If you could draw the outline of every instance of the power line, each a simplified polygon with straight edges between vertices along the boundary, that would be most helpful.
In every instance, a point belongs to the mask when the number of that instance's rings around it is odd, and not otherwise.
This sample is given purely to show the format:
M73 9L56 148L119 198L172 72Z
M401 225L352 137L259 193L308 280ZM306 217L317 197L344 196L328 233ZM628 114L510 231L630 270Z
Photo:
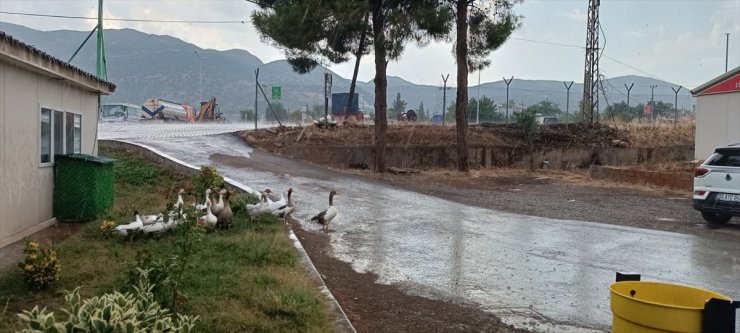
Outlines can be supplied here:
M585 49L585 47L578 45L560 43L544 41L535 40L522 38L514 37L509 37L509 39L523 41L535 43L546 44L560 46L577 48L581 49Z
M510 39L528 42L541 44L545 44L559 46L577 48L585 50L585 47L577 45L561 43L545 41L536 40L521 38L514 37L510 37ZM658 79L664 81L668 81L664 79L652 74L625 63L606 54L602 52L600 55L610 60L618 63L624 66L632 69L653 78Z
M195 20L160 20L142 19L120 18L104 18L105 21L139 22L164 23L178 23L201 24L243 24L250 21L246 20L231 20L217 21ZM97 20L97 17L71 16L46 14L0 11L0 14L17 15L21 16L40 17L50 18L69 19Z

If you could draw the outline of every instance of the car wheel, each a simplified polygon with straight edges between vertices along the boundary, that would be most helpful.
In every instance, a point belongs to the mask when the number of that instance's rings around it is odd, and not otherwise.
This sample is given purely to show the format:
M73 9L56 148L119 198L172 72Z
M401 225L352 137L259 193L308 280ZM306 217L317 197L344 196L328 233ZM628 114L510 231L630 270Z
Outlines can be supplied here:
M723 214L707 212L701 212L702 216L705 220L707 222L710 224L720 225L721 224L725 224L731 219L731 215L727 215Z

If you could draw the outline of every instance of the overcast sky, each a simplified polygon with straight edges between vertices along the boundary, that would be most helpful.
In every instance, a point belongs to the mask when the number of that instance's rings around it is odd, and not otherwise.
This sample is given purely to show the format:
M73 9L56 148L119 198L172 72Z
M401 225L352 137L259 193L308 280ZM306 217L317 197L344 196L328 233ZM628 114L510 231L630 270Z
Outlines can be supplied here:
M729 68L740 66L740 0L671 1L667 0L602 0L600 14L602 27L606 37L605 57L601 62L602 73L607 77L635 75L651 76L693 88L724 72L726 33L730 32ZM526 0L515 8L524 17L522 26L509 41L491 55L492 66L481 73L481 82L499 81L503 76L527 79L544 79L583 82L584 51L580 48L539 43L535 41L575 45L584 45L587 0ZM179 1L169 0L105 0L104 16L108 18L128 18L162 20L244 20L244 24L191 24L107 21L106 29L131 28L153 34L172 35L203 48L222 50L238 48L247 50L266 62L284 58L281 51L261 41L248 19L257 6L242 0ZM415 83L441 85L441 74L450 74L450 82L455 83L455 67L451 44L439 43L421 49L410 45L399 61L389 64L388 73ZM97 0L0 0L0 11L79 16L97 16ZM97 22L90 20L74 20L20 16L0 13L0 21L19 24L41 30L91 30ZM367 82L375 75L372 56L362 60L360 79ZM351 77L353 62L329 66L334 71L347 78ZM474 85L479 78L477 73L469 75L470 84Z

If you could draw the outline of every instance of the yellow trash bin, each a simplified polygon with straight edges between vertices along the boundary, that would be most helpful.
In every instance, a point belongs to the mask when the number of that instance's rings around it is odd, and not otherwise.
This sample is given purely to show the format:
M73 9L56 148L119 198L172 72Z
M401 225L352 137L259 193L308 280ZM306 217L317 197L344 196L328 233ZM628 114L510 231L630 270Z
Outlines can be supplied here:
M612 333L661 333L666 332L701 333L702 327L702 315L706 301L712 298L731 301L728 297L708 290L680 285L656 282L625 281L613 283L610 287L611 305L613 316Z

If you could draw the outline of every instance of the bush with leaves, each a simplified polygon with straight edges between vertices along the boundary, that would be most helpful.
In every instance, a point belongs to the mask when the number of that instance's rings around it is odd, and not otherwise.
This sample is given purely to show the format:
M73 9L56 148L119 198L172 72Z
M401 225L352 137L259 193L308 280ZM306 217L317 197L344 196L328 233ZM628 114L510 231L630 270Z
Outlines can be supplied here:
M66 320L57 320L53 312L49 312L46 308L39 309L38 305L29 311L25 311L17 316L28 326L21 333L55 332L60 333L85 332L155 332L190 333L199 317L178 314L174 315L155 301L152 292L153 286L147 277L148 270L140 270L139 279L132 292L127 293L115 292L93 297L86 299L82 299L77 288L65 297L69 307L62 310L66 315Z
M25 256L24 260L18 263L18 266L22 272L24 280L32 289L40 290L46 287L53 282L59 279L61 271L61 266L58 261L58 251L54 248L46 249L35 242L27 240L26 239L23 252Z
M153 285L152 292L156 301L164 306L168 306L172 301L172 290L173 280L171 276L175 266L176 257L170 257L163 259L159 259L147 251L137 251L136 256L136 260L126 272L126 280L121 291L126 292L134 292L135 288L143 270L148 272L147 276L148 282Z
M200 172L194 176L192 182L196 197L200 199L207 189L214 189L223 187L225 183L223 176L214 168L209 166L201 166Z
M246 207L247 204L254 204L259 202L259 198L255 195L250 193L237 193L239 194L232 195L229 200L232 211L235 216L247 216L247 212Z

